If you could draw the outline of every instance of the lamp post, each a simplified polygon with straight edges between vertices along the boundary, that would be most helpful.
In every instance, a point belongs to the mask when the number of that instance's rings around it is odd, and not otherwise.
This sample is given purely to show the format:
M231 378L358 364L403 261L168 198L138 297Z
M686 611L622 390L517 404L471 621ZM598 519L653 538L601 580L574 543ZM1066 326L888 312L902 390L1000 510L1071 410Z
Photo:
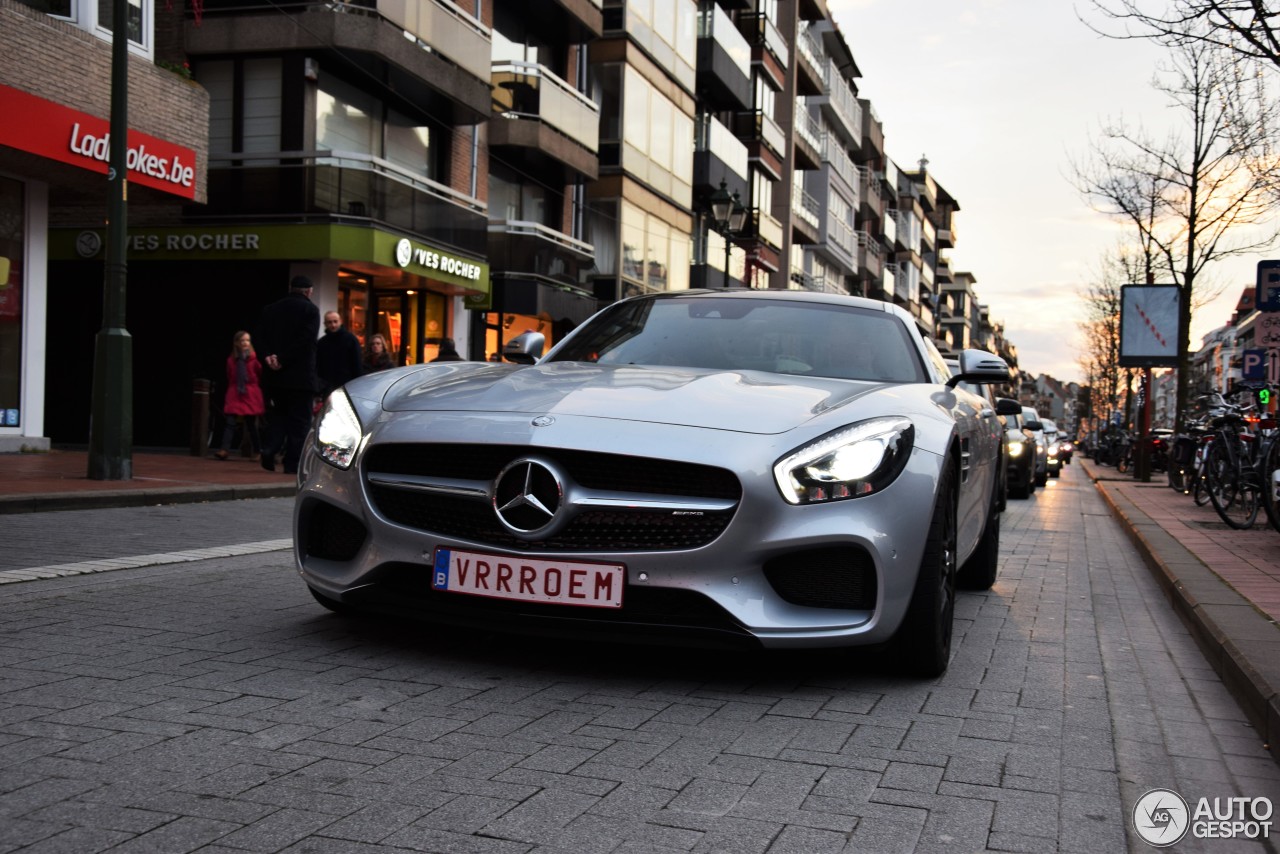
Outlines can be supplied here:
M711 195L711 210L714 230L723 236L725 241L725 257L723 287L728 288L731 242L732 236L741 232L743 228L747 211L740 201L738 192L735 190L731 195L728 191L726 181L722 178L719 188Z

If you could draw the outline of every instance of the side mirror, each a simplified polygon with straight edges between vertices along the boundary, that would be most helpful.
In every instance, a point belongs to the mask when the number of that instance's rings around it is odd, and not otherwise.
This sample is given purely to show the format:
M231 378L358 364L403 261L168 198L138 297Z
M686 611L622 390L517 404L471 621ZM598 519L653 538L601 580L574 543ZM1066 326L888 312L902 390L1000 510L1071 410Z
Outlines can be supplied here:
M1026 421L1023 425L1024 429L1036 432L1043 432L1043 424L1039 421Z
M535 364L542 355L545 344L545 337L542 333L526 331L513 338L504 345L502 353L504 358L509 361L520 364Z
M998 415L1006 416L1009 415L1021 415L1022 408L1019 402L1013 399L1001 397L996 399L996 411Z
M1007 363L1001 358L986 351L975 349L965 349L959 356L959 371L946 382L949 387L954 387L961 381L977 384L989 384L1007 382L1011 379Z

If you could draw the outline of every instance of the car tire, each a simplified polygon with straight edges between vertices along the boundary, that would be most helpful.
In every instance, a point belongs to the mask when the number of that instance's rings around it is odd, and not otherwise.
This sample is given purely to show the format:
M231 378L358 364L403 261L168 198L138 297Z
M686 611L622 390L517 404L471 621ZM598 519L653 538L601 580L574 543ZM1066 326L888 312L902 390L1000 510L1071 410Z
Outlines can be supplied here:
M1043 473L1037 473L1035 477L1035 484L1039 487L1047 486L1048 476L1047 472Z
M1060 469L1056 469L1049 471L1048 476L1052 478L1058 478L1060 475Z
M953 629L956 583L957 512L953 470L948 460L942 475L915 586L907 612L895 636L894 646L901 669L910 675L926 678L935 678L945 672L950 658Z
M313 588L308 586L309 591L317 603L318 603L328 610L338 614L348 614L352 613L352 609L349 605L321 594Z
M1001 518L999 513L993 512L988 519L981 538L976 549L960 570L957 577L958 586L965 589L979 591L989 590L993 585L997 577Z

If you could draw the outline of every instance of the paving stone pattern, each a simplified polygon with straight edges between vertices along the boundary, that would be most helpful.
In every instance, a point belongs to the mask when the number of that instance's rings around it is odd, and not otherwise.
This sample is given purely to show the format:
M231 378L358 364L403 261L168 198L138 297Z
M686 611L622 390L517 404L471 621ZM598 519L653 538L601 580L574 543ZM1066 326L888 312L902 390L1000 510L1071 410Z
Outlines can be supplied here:
M948 673L936 682L900 678L874 656L809 653L728 654L505 637L330 615L313 603L284 554L276 552L0 586L0 852L328 852L573 853L706 852L1147 851L1128 824L1133 802L1151 787L1171 787L1188 798L1268 795L1280 804L1280 772L1172 613L1091 486L1072 469L1027 501L1011 501L1004 520L1002 576L992 592L959 596L956 655ZM191 522L183 508L38 514L67 521L55 542L24 534L27 566L111 556L80 540L105 518L124 535L150 525L193 527L177 546L212 545L204 534L245 524L243 502L223 502ZM1174 851L1275 852L1273 843L1192 840ZM245 540L267 540L279 533L252 531ZM138 554L171 547L150 539Z

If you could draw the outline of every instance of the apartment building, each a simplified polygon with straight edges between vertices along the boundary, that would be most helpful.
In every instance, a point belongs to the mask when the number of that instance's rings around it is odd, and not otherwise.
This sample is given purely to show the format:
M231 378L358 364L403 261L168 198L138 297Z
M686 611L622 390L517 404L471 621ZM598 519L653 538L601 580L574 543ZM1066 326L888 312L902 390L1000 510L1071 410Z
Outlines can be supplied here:
M142 186L130 199L129 315L135 328L137 445L186 445L192 379L218 379L233 332L251 328L295 273L311 276L320 308L336 310L360 338L381 332L400 365L427 361L448 336L469 359L492 358L513 335L533 329L554 343L604 303L636 294L691 287L799 288L880 298L906 307L925 332L954 347L974 336L943 316L971 312L972 282L949 268L958 204L921 161L916 171L900 170L886 151L886 132L871 103L857 94L861 71L823 0L378 0L277 4L261 0L205 0L198 8L159 10L143 3L133 72L140 97L138 130L183 147L176 159L192 163L191 187ZM94 310L59 319L57 347L50 345L42 304L100 292L102 209L87 192L97 178L0 138L0 182L11 177L24 187L24 251L47 253L48 284L42 263L10 264L10 278L24 290L17 303L0 289L0 341L14 310L22 329L22 359L0 346L0 426L0 431L81 443L87 434ZM47 73L70 48L48 48L45 30L106 55L98 25L0 0L0 22L30 57L0 72L0 83L34 93L74 92L74 108L104 116L106 66L95 64L87 75L101 91L52 82Z

